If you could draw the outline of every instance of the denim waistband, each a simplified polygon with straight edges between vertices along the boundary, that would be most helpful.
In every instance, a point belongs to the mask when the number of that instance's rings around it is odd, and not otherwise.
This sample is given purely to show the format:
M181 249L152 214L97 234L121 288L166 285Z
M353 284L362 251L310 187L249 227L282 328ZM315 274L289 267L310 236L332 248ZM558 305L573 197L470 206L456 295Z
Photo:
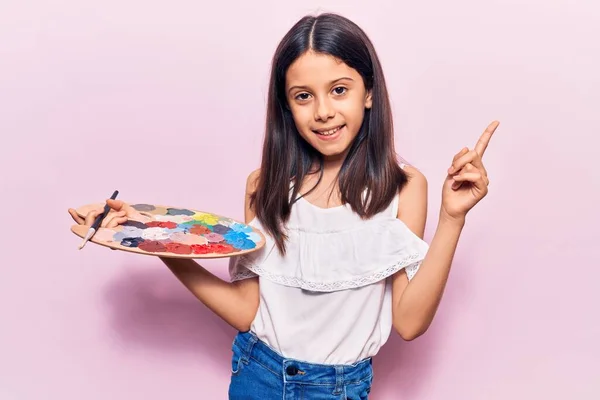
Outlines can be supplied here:
M250 358L261 364L272 372L282 377L284 382L314 385L335 385L340 390L344 385L356 383L372 378L372 360L368 358L351 365L332 365L316 364L283 357L262 341L252 332L239 332L234 341L242 353L242 361L247 363Z

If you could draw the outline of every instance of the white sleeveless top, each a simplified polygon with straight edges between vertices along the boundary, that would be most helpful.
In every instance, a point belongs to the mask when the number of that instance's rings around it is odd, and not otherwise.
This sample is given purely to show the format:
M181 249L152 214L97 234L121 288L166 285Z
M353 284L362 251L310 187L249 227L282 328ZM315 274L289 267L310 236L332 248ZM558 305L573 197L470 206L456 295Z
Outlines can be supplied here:
M271 237L264 231L256 218L249 223L265 233L266 243L260 250L230 259L229 271L232 281L259 276L260 304L250 329L264 342L284 357L319 364L352 364L376 354L389 337L392 326L392 308L391 275L404 268L410 280L415 275L428 249L428 245L411 231L397 216L399 196L397 196L387 209L368 220L363 220L346 205L326 209L317 207L301 197L292 207L291 215L286 227L287 232L286 255L282 257Z

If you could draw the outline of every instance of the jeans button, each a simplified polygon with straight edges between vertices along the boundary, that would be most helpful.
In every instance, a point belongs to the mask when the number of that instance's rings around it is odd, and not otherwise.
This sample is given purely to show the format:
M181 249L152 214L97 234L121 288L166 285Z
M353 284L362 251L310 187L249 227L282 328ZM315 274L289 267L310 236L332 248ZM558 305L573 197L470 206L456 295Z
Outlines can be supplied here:
M294 366L291 365L286 368L286 373L291 376L293 376L297 374L298 372L298 368L295 366Z

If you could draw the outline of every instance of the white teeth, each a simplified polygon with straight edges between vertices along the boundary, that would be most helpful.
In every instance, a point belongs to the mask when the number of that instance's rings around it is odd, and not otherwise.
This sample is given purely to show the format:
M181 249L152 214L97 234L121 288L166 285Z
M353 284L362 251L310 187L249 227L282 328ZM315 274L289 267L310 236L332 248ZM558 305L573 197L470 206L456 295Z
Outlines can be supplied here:
M342 126L335 128L331 130L322 132L315 132L317 133L324 136L328 136L332 135L338 131L338 130L342 128Z

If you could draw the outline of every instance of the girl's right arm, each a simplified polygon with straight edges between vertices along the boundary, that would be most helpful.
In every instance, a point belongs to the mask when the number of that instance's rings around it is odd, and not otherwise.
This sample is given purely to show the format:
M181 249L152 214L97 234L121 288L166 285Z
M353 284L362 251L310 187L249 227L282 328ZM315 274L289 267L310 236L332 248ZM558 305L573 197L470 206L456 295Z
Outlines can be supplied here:
M257 311L259 298L258 283L258 278L250 278L230 283L217 277L193 260L189 259L160 258L188 290L211 310L234 328L243 332L248 331Z
M249 278L231 283L224 281L190 259L160 258L173 273L200 301L221 318L236 329L243 332L248 331L257 311L259 304L259 289L258 278ZM250 174L247 180L246 187L244 213L245 223L249 223L256 216L250 205L250 194L255 190L259 171L257 170Z
M234 282L227 282L216 276L191 259L161 258L161 259L173 273L190 292L211 310L231 326L242 332L248 331L257 311L259 303L259 296L258 277L250 278ZM133 212L129 206L120 201L107 200L108 204L113 208L112 215L103 221L103 226L115 226L127 220L128 210ZM248 177L245 200L245 222L247 223L254 218L254 214L249 205L249 195L254 189L257 176L256 170ZM75 221L80 224L91 225L98 211L93 211L84 219L78 216L74 209L70 209L69 212Z

